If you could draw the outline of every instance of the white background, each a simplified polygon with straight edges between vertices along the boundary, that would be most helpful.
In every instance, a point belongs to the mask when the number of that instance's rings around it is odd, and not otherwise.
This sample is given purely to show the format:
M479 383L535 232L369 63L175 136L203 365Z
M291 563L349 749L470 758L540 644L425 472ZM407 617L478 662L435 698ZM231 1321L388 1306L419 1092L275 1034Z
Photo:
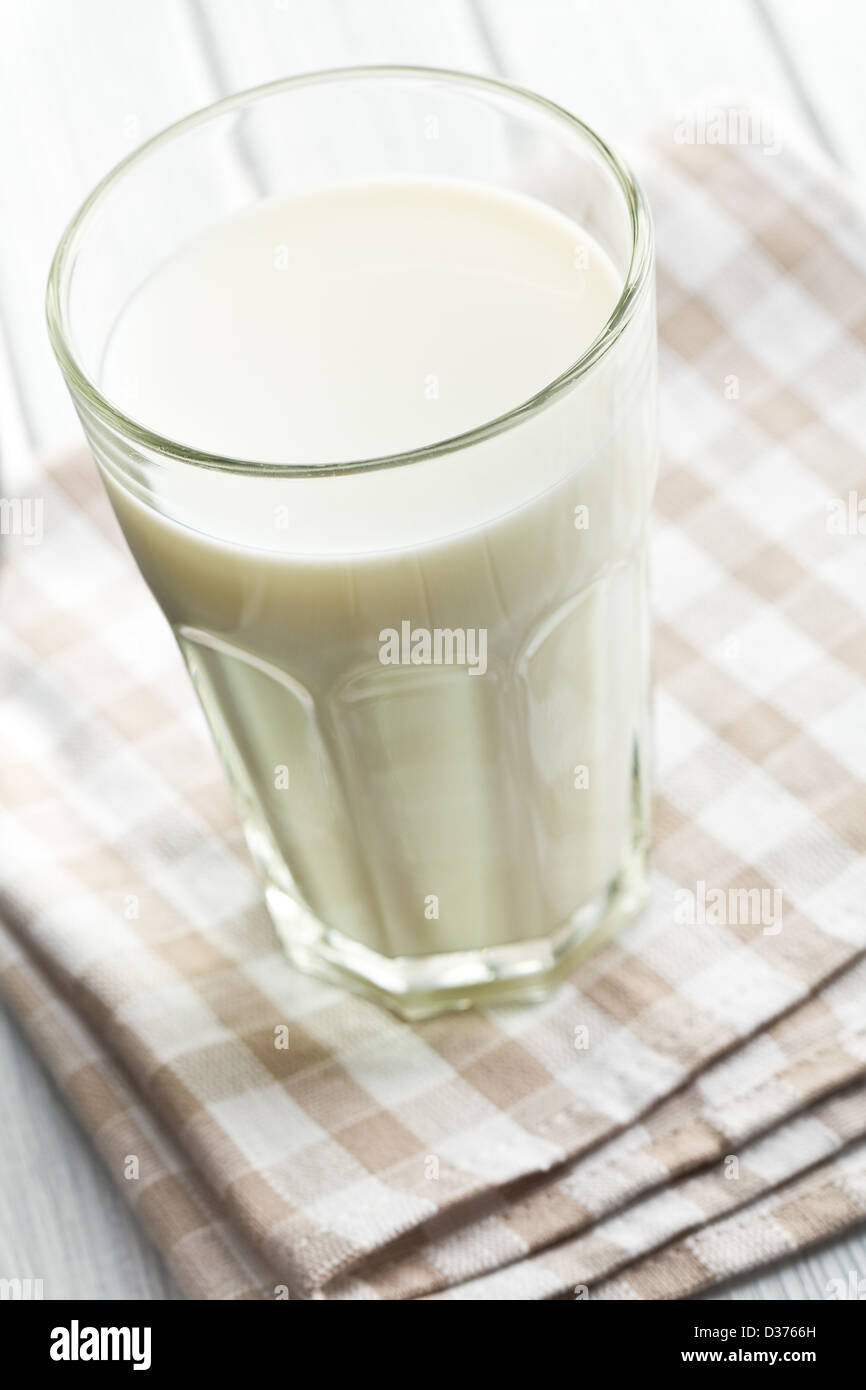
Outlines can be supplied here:
M94 182L135 145L178 117L235 90L296 72L353 63L414 63L496 73L552 96L634 155L644 134L671 131L686 105L718 93L763 103L864 185L866 181L866 5L860 0L431 0L0 0L0 477L12 479L41 451L60 449L79 435L45 336L42 303L49 258L66 221ZM0 1013L0 1274L43 1278L46 1298L175 1298L171 1281L50 1083L9 1020ZM866 1235L860 1234L714 1295L731 1298L803 1299L824 1297L827 1279L866 1274Z

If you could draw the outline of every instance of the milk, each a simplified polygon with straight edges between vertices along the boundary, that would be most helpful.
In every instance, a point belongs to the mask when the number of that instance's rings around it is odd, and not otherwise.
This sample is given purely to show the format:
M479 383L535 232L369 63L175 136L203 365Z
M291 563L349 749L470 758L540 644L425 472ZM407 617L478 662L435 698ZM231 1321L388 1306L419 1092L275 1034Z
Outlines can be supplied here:
M435 447L513 411L567 372L599 335L618 301L624 274L585 230L537 201L474 184L407 180L346 185L248 208L189 244L144 283L118 319L103 364L101 390L125 414L189 448L260 465L253 473L154 459L148 469L131 469L108 431L91 437L115 509L140 568L175 631L231 780L275 920L298 960L326 946L352 970L389 986L388 960L497 948L596 928L644 851L648 647L644 526L656 466L652 300L645 295L624 339L591 372L527 410L524 419L444 451ZM395 465L341 472L339 465L428 448L428 453Z

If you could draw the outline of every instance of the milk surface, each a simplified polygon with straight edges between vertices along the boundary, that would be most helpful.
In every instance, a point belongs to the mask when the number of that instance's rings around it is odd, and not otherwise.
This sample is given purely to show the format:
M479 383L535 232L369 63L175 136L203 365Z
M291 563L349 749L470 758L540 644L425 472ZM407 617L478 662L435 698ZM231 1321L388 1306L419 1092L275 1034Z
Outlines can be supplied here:
M163 267L129 306L114 334L103 372L102 388L130 414L160 432L198 449L273 463L331 463L387 455L448 439L510 410L550 383L578 357L602 328L619 296L618 276L602 250L573 224L531 202L466 185L417 181L342 186L313 196L263 203L223 224Z
M629 354L510 428L466 447L373 471L339 473L332 465L374 459L447 441L511 411L567 371L599 334L618 300L622 277L584 229L527 198L466 184L407 180L346 186L257 206L219 225L165 264L131 299L109 342L100 387L128 416L191 448L264 466L253 474L160 464L140 488L117 466L110 447L97 451L114 506L140 567L177 635L237 794L251 846L282 909L296 901L322 925L387 957L492 947L549 934L608 892L635 842L645 730L647 659L643 526L654 466L653 364Z

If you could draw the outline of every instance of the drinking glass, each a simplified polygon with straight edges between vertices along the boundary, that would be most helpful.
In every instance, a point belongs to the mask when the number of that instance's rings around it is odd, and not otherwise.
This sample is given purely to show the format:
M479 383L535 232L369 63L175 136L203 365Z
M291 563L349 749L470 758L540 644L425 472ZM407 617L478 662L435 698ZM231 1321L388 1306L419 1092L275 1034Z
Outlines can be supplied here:
M177 640L225 767L276 930L296 966L360 990L412 1018L474 1003L539 997L585 952L633 916L645 900L648 821L649 630L646 541L657 454L656 345L651 226L645 200L629 171L593 131L550 101L496 81L442 70L381 68L334 71L294 78L231 97L174 125L127 158L91 194L62 238L49 278L48 313L52 343L128 545ZM135 293L163 263L221 221L258 202L363 180L450 179L533 199L591 233L616 268L620 291L615 310L588 349L531 398L459 435L388 457L262 463L180 444L124 413L100 388L101 371L113 329ZM440 663L415 664L404 641L420 631L446 645ZM395 661L382 660L385 633L398 634Z

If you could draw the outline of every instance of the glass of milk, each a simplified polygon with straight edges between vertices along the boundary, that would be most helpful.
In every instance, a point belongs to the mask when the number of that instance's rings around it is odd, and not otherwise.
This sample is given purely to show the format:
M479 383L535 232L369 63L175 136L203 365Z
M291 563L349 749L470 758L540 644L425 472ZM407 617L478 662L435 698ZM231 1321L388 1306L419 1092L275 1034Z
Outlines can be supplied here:
M413 1018L482 1001L540 996L586 951L635 914L646 896L649 640L645 539L657 457L655 328L651 226L645 200L627 168L588 127L548 101L488 79L422 69L357 69L298 77L233 97L174 126L133 154L97 187L65 233L50 274L48 308L51 339L130 550L173 630L227 770L276 929L296 966L361 990Z

